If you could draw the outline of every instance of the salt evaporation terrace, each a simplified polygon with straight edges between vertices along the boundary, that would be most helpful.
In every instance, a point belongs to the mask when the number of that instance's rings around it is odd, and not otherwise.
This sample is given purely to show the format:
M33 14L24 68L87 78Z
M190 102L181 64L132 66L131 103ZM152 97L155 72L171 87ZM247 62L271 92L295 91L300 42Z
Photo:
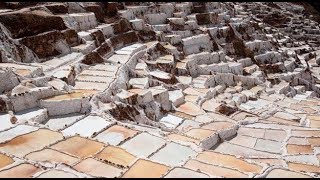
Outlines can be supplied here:
M233 2L127 3L98 3L90 2L46 3L0 2L0 177L147 177L254 177L282 177L319 178L320 166L320 36L319 17L308 3L264 2L241 3Z

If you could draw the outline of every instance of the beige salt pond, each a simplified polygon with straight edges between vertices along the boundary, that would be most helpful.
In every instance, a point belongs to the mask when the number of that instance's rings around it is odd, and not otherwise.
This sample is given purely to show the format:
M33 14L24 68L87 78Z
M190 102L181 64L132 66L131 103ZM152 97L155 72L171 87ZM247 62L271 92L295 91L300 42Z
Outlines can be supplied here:
M85 97L86 96L90 96L95 94L99 91L98 90L94 90L84 89L75 89L77 90L73 90L77 93L83 93Z
M18 69L14 71L16 73L22 76L27 76L31 74L31 70L25 69Z
M49 98L43 99L46 100L52 100L54 101L63 100L76 99L84 97L84 94L80 92L76 92L74 93L66 94L54 96Z
M45 98L44 100L56 101L63 100L78 99L84 97L90 96L95 94L99 91L95 90L75 90L75 92L61 95L53 96L54 97Z

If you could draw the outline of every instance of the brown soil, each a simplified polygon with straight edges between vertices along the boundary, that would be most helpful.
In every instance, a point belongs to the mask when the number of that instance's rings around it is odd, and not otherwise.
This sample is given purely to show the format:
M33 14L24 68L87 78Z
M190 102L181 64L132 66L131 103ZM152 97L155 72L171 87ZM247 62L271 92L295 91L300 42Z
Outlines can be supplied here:
M6 112L7 110L7 108L5 100L4 100L0 98L0 112Z
M206 8L204 4L200 5L197 5L193 6L193 8L191 12L194 13L205 13L206 12Z
M267 2L266 5L273 8L280 9L281 9L278 5L272 2Z
M279 27L284 24L288 22L289 20L290 22L290 18L289 18L282 14L274 12L274 13L266 15L265 17L264 15L263 22L275 27Z
M45 5L45 7L49 9L53 14L64 14L68 13L68 9L67 6L62 3L57 3L53 4Z
M104 61L104 59L96 52L94 51L86 55L82 61L82 63L89 65L95 64L98 63L103 63Z
M117 6L118 8L118 3L116 2L101 2L102 4L102 8L104 11L105 15L109 16L107 17L112 17L117 15L118 10Z
M126 32L132 29L132 28L129 21L126 19L120 19L119 21L113 24L112 23L113 30L114 28L114 33L117 34Z
M226 105L225 104L221 104L220 106L216 108L216 111L227 116L229 116L237 111L237 109Z
M117 105L117 108L113 110L110 111L111 115L118 120L128 120L135 121L134 117L136 117L134 116L141 114L132 106L127 105L125 106L121 105Z
M95 15L97 19L100 23L103 23L104 21L104 17L105 15L102 7L96 4L86 4L86 6L84 8L86 11L93 12Z
M259 65L259 66L264 72L269 73L282 73L283 71L279 65L280 64L266 64L264 65Z
M5 8L10 9L19 9L27 7L34 6L42 3L36 2L4 2L4 4Z
M153 31L149 31L141 30L143 31L138 31L138 36L140 40L144 42L151 41L155 41L156 39L156 33Z
M61 17L51 15L44 11L43 10L41 14L38 12L23 11L20 11L16 12L11 12L0 14L0 21L11 33L13 38L20 38L28 36L32 36L40 33L47 32L53 30L63 30L67 28L64 23Z
M199 13L201 14L196 14L196 18L199 25L211 24L209 23L211 23L210 18L210 17L209 13Z
M79 45L80 41L80 40L76 31L72 29L69 29L61 31L62 34L64 38L69 45L73 47L74 46L75 46Z
M126 45L136 42L139 40L137 35L134 31L130 31L125 33L124 33L114 36L111 38L110 38L112 45L115 49L123 46Z
M98 50L96 50L101 57L103 57L109 53L111 52L111 48L108 44L107 42L104 42L101 46L96 49Z
M44 58L52 56L55 56L61 54L55 48L55 43L58 41L63 39L63 38L62 34L58 31L52 31L47 33L34 36L32 36L21 39L21 43L23 44L33 51L40 58Z
M103 33L101 33L103 32L99 30L94 32L91 34L91 36L95 42L96 47L98 47L103 43L105 42L105 38Z

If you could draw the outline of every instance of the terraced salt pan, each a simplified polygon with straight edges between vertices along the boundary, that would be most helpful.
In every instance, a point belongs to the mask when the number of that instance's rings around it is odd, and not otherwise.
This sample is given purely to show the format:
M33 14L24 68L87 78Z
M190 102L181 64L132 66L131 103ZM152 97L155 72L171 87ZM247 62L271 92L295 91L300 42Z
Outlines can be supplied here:
M106 84L110 83L115 79L111 77L95 76L88 75L84 75L80 74L82 75L77 76L76 80L79 81L89 82L93 82L106 83Z
M0 172L0 178L9 178L7 177L16 178L31 178L32 176L33 175L38 172L42 170L41 169L30 164L24 163L22 164L20 164L14 167Z
M40 74L42 72L40 68L39 69L38 65L33 66L29 65L14 64L10 63L1 63L0 66L0 68L12 68L14 72L22 76L28 76L32 74L32 73L35 74Z
M10 141L5 143L0 144L0 151L7 152L5 153L16 155L14 156L22 157L31 152L39 150L62 139L63 137L61 133L56 132L45 129L40 129L38 130L33 132L16 137Z
M105 161L113 163L121 166L128 167L138 158L133 155L129 153L123 149L118 147L112 146L108 146L96 155L94 156Z
M193 143L198 145L200 144L200 140L185 136L178 134L169 134L168 136L168 140L169 138L172 142L173 141L181 143Z
M10 129L1 133L0 139L0 143L2 143L10 140L18 136L32 132L37 130L40 128L36 127L27 125L17 125L17 126Z
M117 54L121 54L122 52L120 51L126 51L131 53L131 54L141 50L147 47L146 46L146 45L138 43L131 45L125 47L120 50L116 51Z
M15 126L15 125L11 123L10 119L10 115L8 114L3 114L1 115L0 116L0 123L1 121L0 131L7 129L11 127Z
M85 70L80 73L83 75L99 76L114 77L115 75L115 73L114 72L106 71L93 70L87 69L89 70Z
M267 174L266 178L280 178L278 177L285 178L310 178L312 177L299 173L295 172L282 169L275 169L271 171L270 171L268 175Z
M231 144L231 143L226 142L221 144L215 149L216 152L225 153L226 153L239 156L247 157L261 157L268 158L277 157L277 155L275 154L269 153L248 148L242 146L236 145Z
M108 164L103 163L92 158L87 158L75 166L74 165L74 169L79 170L77 171L83 172L96 177L103 177L110 178L119 177L122 173L124 171Z
M256 124L250 124L246 125L246 127L255 128L266 128L279 129L283 129L285 130L290 129L304 129L303 127L295 126L288 125L276 124L259 123L258 123L254 123Z
M210 176L213 177L217 177L234 178L245 178L249 176L236 170L224 167L218 166L213 165L205 163L196 160L190 159L184 166L184 167L189 168L196 171L199 170L204 173L212 175Z
M134 165L127 171L126 171L122 177L125 178L159 178L166 174L166 173L170 168L170 167L150 161L149 161L142 159L137 160Z
M170 79L171 78L170 74L162 71L157 70L155 71L150 72L150 75L160 79Z
M282 143L280 142L273 141L261 139L258 139L255 146L255 149L263 151L268 151L268 152L280 154L281 152L281 147Z
M53 101L67 100L74 99L79 99L83 97L84 96L83 93L79 92L75 92L75 93L66 94L54 96L49 98L44 99L44 100Z
M291 162L295 162L305 164L315 165L319 166L319 161L315 155L311 154L305 154L307 155L302 154L300 155L289 155L284 157L285 160Z
M128 138L132 137L138 133L138 131L133 130L117 125L115 125L98 134L95 138L96 139L101 142L107 143L113 145L117 145L121 142Z
M57 170L53 169L48 171L47 171L43 173L39 176L36 177L38 178L78 178L77 176L71 173L60 170Z
M34 161L42 162L59 163L63 163L71 166L72 165L79 161L79 159L63 153L59 152L55 150L49 149L42 149L44 150L33 152L32 152L24 157L27 159Z
M61 141L51 146L50 148L79 158L83 159L87 157L92 156L101 151L104 146L104 144L89 139L83 138L79 136L74 136L62 141Z
M75 62L82 59L80 58L83 58L83 54L82 53L78 53L74 52L72 53L71 53L59 58L57 57L54 58L50 60L46 61L42 63L41 64L45 72L46 71L53 70L55 68L57 68L61 66L65 65L69 63Z
M75 84L74 88L77 89L93 90L103 91L109 87L109 83L104 83L92 82L88 82L76 81Z
M174 106L178 106L183 103L184 103L184 96L182 92L182 90L176 90L174 91L169 91L169 100L172 101Z
M89 116L77 122L71 126L62 131L63 135L66 136L70 136L78 134L81 136L86 137L90 137L94 134L100 131L106 127L111 125L112 123L107 121L104 119L98 116Z
M178 107L177 110L178 111L185 113L189 115L194 116L200 115L205 113L204 110L202 110L199 106L195 104L190 102L187 102L183 104Z
M271 102L261 99L256 100L258 101L253 101L249 100L249 101L240 105L240 107L245 109L252 110L252 109L257 110L261 109L271 104L269 103Z
M165 116L158 121L162 124L163 124L169 128L175 128L180 124L182 123L183 119L179 117L171 115L172 114L167 114L169 115Z
M52 117L44 124L51 129L56 131L59 130L63 129L71 124L75 122L85 116L78 113L73 113L75 114L71 114L65 115Z
M154 161L155 161L171 166L175 166L180 165L185 162L188 158L196 155L197 153L190 148L176 143L170 142L172 143L167 144L164 148L161 149L149 158Z
M15 72L20 75L22 76L26 76L30 75L32 71L28 69L17 69Z
M205 174L197 172L196 171L184 168L181 168L177 167L175 168L168 173L165 177L166 178L209 178L209 176Z
M90 106L89 101L90 97L85 97L83 93L79 92L74 92L72 93L55 96L41 100L40 101L40 106L46 108L48 111L48 115L51 116L61 115L73 113L80 113L78 112L84 113L90 109Z
M206 129L196 128L192 128L194 129L191 129L185 133L188 136L199 140L203 140L207 138L212 136L216 136L216 133L217 132Z
M143 78L132 78L129 80L129 84L133 87L131 88L145 89L149 87L149 82L147 77Z
M75 89L73 90L77 93L82 93L85 97L93 95L99 92L97 90L93 90L81 89Z
M165 144L165 140L162 139L158 137L151 135L147 133L142 133L138 135L122 144L121 147L127 150L128 152L133 154L139 157L147 157Z
M119 54L112 55L109 59L108 57L107 61L109 61L113 63L118 63L123 64L127 63L128 59L129 60L131 52L127 51L126 52L125 54L124 51L117 51L115 52Z
M182 124L177 127L177 129L181 132L186 132L193 128L198 128L200 127L200 123L196 121L192 120L185 120Z
M46 109L32 108L33 109L29 109L21 111L16 113L16 116L19 122L22 122L31 121L40 123L48 119L48 113Z
M0 154L0 169L1 169L13 163L15 161L13 159L3 154Z
M121 65L117 64L97 64L97 65L90 67L89 70L96 70L105 71L112 72L116 72Z
M204 151L198 155L196 159L199 161L210 164L228 168L237 169L242 172L248 172L257 173L261 172L262 168L262 167L252 163L249 163L241 159L239 159L234 156L223 154L217 153L210 151Z

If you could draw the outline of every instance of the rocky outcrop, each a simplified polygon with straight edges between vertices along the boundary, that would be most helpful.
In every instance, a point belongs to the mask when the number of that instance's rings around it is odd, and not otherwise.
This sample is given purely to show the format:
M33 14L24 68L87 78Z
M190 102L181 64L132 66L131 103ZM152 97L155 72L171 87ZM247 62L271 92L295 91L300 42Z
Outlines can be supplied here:
M7 29L0 23L0 46L4 47L1 50L1 62L10 62L14 61L21 62L36 62L38 61L38 57L36 56L34 52L33 52L28 48L25 45L21 44L17 41L11 38Z
M70 48L66 41L65 40L65 36L59 31L49 31L51 32L47 32L33 36L26 37L21 39L20 42L26 46L30 49L40 58L45 58L62 54L66 54L70 52ZM70 43L70 38L69 41Z
M0 23L1 23L7 28L10 33L11 37L16 39L19 38L36 35L40 33L43 33L48 31L57 30L64 30L67 28L62 18L58 16L55 16L44 11L32 11L25 9L19 11L13 12L1 13L0 16Z
M86 10L94 13L98 21L102 23L104 22L105 15L103 9L102 5L98 4L93 4L89 3L91 4L86 3L84 9Z
M62 3L53 3L55 4L51 4L43 5L48 9L52 12L52 13L56 15L59 14L64 14L68 13L68 10L67 5L66 5Z
M104 61L102 57L100 56L98 52L92 52L88 54L87 54L81 62L85 64L90 65L98 63L102 63Z
M133 31L128 31L130 32L126 32L118 35L111 38L110 39L111 42L113 47L116 49L122 47L126 45L129 45L133 43L138 41L139 40L137 34Z

